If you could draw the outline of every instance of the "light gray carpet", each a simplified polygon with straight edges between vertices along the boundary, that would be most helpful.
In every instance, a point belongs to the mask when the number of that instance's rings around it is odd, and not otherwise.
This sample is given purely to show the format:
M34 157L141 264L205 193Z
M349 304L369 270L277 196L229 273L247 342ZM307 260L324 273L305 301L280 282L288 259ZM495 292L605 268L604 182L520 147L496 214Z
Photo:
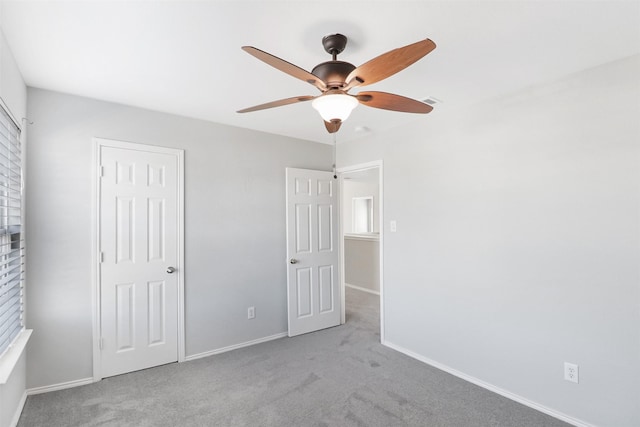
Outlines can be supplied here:
M47 426L382 426L533 426L568 426L562 422L464 381L382 346L379 342L378 297L355 290L347 289L347 321L345 325L293 338L285 338L186 363L168 365L107 379L95 384L28 397L18 427Z

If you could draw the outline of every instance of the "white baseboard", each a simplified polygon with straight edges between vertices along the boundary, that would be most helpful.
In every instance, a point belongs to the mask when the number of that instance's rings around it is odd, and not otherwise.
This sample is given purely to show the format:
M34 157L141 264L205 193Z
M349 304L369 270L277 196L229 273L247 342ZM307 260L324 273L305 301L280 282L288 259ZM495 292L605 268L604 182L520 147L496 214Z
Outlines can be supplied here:
M189 361L223 353L226 352L266 342L282 338L287 336L289 334L286 332L277 334L242 343L213 350L192 355L186 357L184 361Z
M45 386L27 389L26 394L29 395L33 395L55 391L76 387L91 384L95 382L93 378L93 377L76 380Z
M361 291L380 296L380 292L378 291L373 290L358 286L346 283L345 282L345 287L347 287Z
M11 427L16 427L18 423L25 405L27 397L27 392L25 391L22 396L19 402L13 417L9 425Z
M596 427L595 425L588 423L532 401L513 393L456 370L450 367L420 355L402 347L385 340L382 344L401 353L455 376L464 380L514 401L573 425L577 427Z

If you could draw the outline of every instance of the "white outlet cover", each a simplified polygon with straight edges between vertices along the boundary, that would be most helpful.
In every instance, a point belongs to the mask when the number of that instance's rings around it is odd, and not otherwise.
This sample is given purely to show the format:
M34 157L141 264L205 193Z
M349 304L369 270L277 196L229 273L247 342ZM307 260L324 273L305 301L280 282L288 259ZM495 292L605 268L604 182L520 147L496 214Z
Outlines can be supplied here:
M579 383L579 366L576 364L565 362L564 365L564 379L571 382L578 383Z
M391 220L390 223L390 232L396 232L397 230L397 224L396 220Z

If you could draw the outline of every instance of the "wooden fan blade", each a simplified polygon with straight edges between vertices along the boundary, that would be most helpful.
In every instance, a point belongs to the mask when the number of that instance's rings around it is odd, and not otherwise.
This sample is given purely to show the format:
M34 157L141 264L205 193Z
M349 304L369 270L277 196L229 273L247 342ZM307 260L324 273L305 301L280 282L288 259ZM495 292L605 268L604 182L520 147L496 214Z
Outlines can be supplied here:
M307 101L311 100L315 98L314 96L300 96L296 97L288 98L254 106L237 111L239 113L243 113L256 111L271 108L287 105L295 103Z
M353 70L346 78L347 86L342 90L347 90L356 86L365 86L382 80L406 68L420 59L437 47L434 42L429 39L427 39L399 48L392 50L369 61Z
M333 133L337 132L340 128L342 122L338 120L337 120L329 122L327 121L324 122L326 128L329 133Z
M271 66L290 75L313 85L322 91L326 89L325 83L319 78L307 71L293 64L254 47L248 46L242 46L243 50Z
M355 96L361 104L371 107L395 111L426 114L432 111L433 107L420 101L394 94L383 92L370 91L368 92L361 92L356 95Z

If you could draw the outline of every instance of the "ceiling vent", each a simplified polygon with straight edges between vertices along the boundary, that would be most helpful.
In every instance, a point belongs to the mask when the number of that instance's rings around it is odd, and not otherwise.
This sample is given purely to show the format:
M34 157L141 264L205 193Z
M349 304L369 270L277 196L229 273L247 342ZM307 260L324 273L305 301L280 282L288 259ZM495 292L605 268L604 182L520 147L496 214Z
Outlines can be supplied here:
M434 97L427 97L422 99L421 98L421 102L432 106L444 102Z

